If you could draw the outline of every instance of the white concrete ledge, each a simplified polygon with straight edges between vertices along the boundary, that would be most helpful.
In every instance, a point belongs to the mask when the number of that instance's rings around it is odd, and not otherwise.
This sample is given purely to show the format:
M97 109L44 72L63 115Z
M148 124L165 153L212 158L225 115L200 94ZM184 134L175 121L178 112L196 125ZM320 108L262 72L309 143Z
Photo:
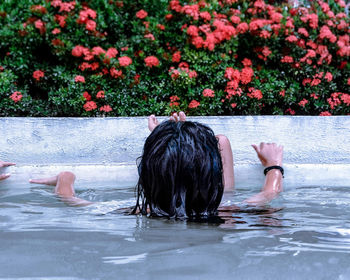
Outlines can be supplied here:
M136 160L141 154L144 141L149 134L146 117L135 118L0 118L0 159L17 162L17 166L8 168L7 172L13 173L12 177L1 184L6 184L25 180L31 177L53 174L61 170L71 170L76 173L80 182L92 186L97 181L99 186L105 184L123 187L135 185L137 180ZM201 122L210 126L216 134L225 134L231 141L235 162L235 176L237 187L260 187L263 180L262 169L250 144L262 142L275 142L284 145L285 152L284 159L286 187L319 186L350 186L350 117L343 116L337 117L326 117L248 116L246 117L193 117L187 119Z

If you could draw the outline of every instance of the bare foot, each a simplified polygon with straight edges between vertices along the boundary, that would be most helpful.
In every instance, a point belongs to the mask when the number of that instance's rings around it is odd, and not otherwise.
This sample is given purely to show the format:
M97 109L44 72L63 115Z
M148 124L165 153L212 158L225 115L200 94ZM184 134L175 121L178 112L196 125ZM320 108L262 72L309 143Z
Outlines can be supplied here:
M30 179L29 182L35 184L40 184L56 186L58 178L58 175L55 175L57 176L47 178L35 179Z

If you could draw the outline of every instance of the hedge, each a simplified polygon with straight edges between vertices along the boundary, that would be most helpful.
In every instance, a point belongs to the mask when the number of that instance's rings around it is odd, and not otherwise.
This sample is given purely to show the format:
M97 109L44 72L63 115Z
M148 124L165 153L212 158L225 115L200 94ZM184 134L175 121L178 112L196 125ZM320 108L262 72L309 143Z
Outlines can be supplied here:
M109 0L64 1L60 0L3 0L0 4L0 116L138 116L153 113L162 115L181 110L190 115L295 115L350 115L349 17L343 0L291 2L277 1L202 0L198 1L161 0L125 1Z

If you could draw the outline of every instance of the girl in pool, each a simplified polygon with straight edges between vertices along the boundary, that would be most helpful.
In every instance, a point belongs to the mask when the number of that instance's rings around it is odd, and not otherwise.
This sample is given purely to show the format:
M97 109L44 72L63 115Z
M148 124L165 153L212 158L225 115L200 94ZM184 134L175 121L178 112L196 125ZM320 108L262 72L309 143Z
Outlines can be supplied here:
M139 176L137 187L137 201L132 213L139 213L156 217L200 219L205 219L217 215L219 206L224 192L234 191L234 177L232 151L229 140L223 135L215 136L210 128L200 123L187 121L184 113L180 112L178 116L175 112L169 120L159 124L155 116L151 115L148 120L148 126L151 132L145 142L143 152L138 166ZM260 143L260 145L252 145L265 169L266 180L260 192L246 200L245 203L253 205L265 205L277 196L282 190L282 173L283 147L272 143ZM75 175L70 172L62 172L56 176L50 178L29 180L33 183L55 185L55 193L68 203L74 205L86 205L92 203L75 197L74 187Z

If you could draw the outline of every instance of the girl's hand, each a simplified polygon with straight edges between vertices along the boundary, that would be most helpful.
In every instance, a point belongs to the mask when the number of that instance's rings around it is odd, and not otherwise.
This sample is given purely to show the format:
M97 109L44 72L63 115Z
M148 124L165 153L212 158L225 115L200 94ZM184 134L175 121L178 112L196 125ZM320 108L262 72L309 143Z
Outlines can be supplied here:
M263 166L267 167L276 165L278 166L282 166L283 156L283 146L279 146L278 147L276 143L265 143L261 142L259 146L253 144L252 146L256 152L258 157L260 160Z
M2 161L0 159L0 168L11 166L15 165L15 163ZM10 174L0 174L0 180L4 180L8 178L9 176L10 178Z
M151 132L159 125L159 122L154 114L153 114L149 116L148 121L148 127ZM169 119L171 121L176 121L174 122L182 121L186 121L186 117L185 113L181 111L179 114L175 113L172 114Z

